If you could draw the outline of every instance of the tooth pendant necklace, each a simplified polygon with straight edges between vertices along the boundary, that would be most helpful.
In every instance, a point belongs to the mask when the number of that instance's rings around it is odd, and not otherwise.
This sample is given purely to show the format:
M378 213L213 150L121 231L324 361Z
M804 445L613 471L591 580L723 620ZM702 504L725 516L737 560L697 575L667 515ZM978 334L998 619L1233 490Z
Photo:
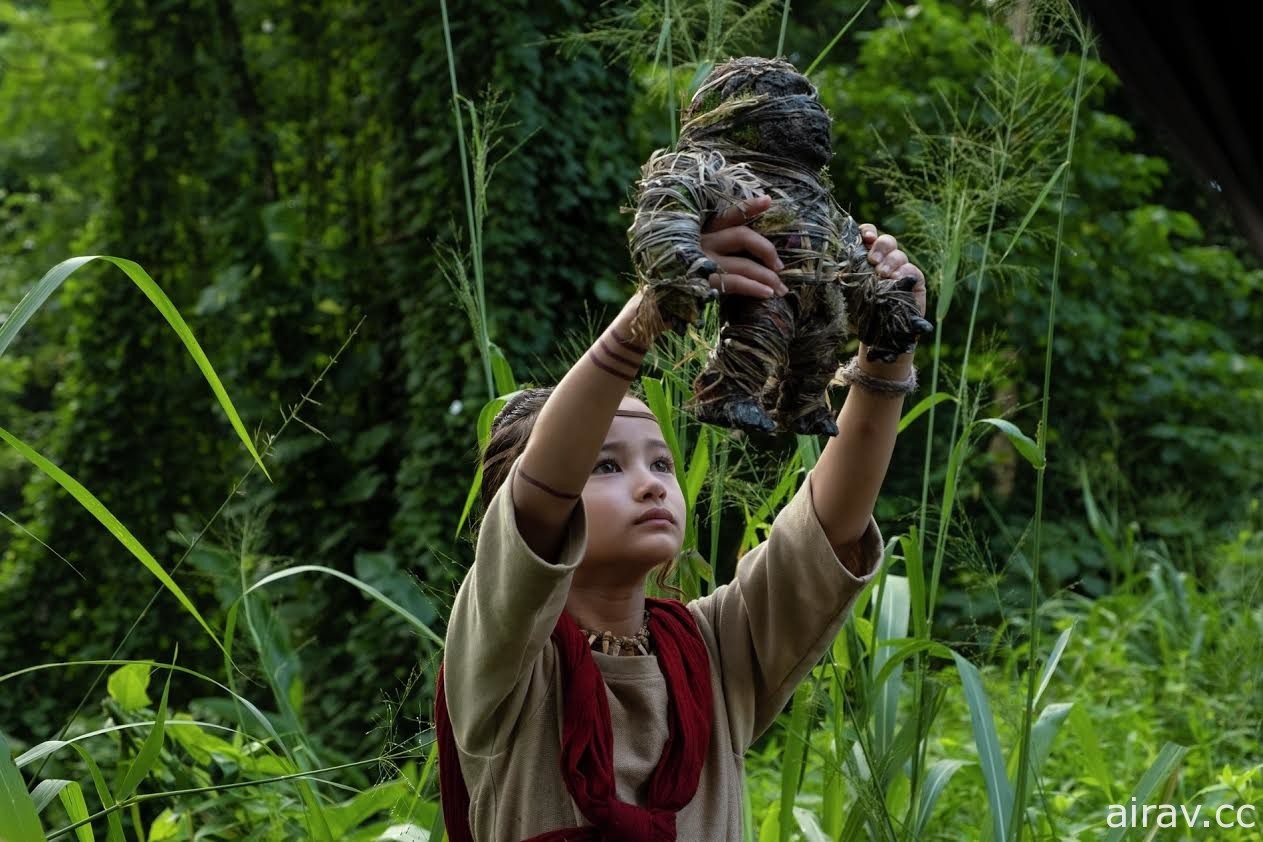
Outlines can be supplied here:
M635 635L629 636L614 635L611 631L595 631L580 627L582 632L593 649L604 654L633 656L638 655L650 655L649 648L648 611L646 609L641 629Z

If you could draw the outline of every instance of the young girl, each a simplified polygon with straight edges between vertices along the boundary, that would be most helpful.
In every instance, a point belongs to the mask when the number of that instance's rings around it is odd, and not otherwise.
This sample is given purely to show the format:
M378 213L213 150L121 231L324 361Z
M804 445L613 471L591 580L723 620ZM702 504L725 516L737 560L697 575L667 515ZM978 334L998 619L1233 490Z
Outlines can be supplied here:
M452 842L544 840L740 840L744 752L774 719L837 634L854 599L873 577L883 543L871 513L891 457L904 394L916 383L910 353L887 365L859 357L844 371L851 388L837 420L839 429L794 497L778 512L768 539L741 558L733 581L688 604L645 597L646 575L675 558L682 546L686 513L672 458L653 413L627 392L646 351L627 340L637 294L555 388L524 391L499 412L482 462L485 509L473 564L453 604L436 704L443 810ZM770 204L764 197L720 215L703 238L703 249L722 268L711 285L728 295L785 295L773 245L743 223ZM889 236L862 225L870 260L884 277L914 277L921 311L925 308L924 278Z

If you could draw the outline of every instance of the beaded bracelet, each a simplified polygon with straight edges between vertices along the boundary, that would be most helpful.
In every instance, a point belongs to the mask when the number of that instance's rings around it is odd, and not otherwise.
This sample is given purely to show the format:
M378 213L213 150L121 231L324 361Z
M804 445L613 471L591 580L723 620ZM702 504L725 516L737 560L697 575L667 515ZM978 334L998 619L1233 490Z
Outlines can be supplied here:
M907 378L903 380L894 380L877 377L866 372L859 365L858 353L837 371L836 379L849 386L854 386L883 397L900 398L915 391L918 384L916 367L912 367Z

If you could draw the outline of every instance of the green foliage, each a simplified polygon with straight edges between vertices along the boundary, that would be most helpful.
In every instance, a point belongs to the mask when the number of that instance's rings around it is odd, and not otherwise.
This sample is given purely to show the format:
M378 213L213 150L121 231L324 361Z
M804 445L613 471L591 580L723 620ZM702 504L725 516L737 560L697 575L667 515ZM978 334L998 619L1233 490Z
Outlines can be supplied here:
M0 742L5 818L74 830L77 839L144 831L151 840L186 838L208 826L222 838L421 839L439 826L426 724L442 609L472 552L458 536L472 511L473 458L501 394L554 378L574 357L575 325L626 294L622 205L640 162L671 138L677 105L724 52L771 52L781 34L782 3L452 4L449 9L456 87L482 118L470 162L460 160L441 21L436 9L299 0L167 3L56 1L0 7L0 315L68 254L124 253L147 268L198 337L240 415L235 437L187 356L119 278L85 269L45 304L0 361L0 425L81 482L178 587L160 590L92 514L8 446L0 454L0 509L12 534L0 543L0 616L0 662L13 671L43 662L136 658L93 686L96 668L26 672L3 679L0 730L34 747L9 768ZM1223 237L1208 194L1169 167L1121 108L1116 79L1095 61L1070 166L1063 147L1078 56L1016 41L1001 20L944 0L909 5L805 2L791 8L785 49L801 68L827 50L814 75L836 120L834 184L844 207L893 231L930 277L939 331L931 396L910 411L878 514L898 567L868 593L785 719L747 758L751 839L943 838L1024 828L1038 838L1101 838L1105 806L1140 788L1191 803L1260 802L1258 507L1263 413L1262 272ZM819 442L799 438L764 457L679 413L701 345L664 340L647 392L675 451L691 514L678 581L690 596L725 580L819 456ZM1061 177L1071 182L1062 239L1049 425L1037 424ZM1034 469L1047 471L1037 596L1043 642L1018 611L1034 573L1029 525ZM155 710L147 660L180 644L185 668L226 682L208 692L169 672ZM195 628L190 604L224 635L235 665ZM468 232L460 167L473 179L476 237ZM256 482L242 440L257 448L272 482ZM1030 726L1025 769L1018 768L1024 717ZM1039 686L1029 710L1014 688ZM561 55L550 39L579 30Z

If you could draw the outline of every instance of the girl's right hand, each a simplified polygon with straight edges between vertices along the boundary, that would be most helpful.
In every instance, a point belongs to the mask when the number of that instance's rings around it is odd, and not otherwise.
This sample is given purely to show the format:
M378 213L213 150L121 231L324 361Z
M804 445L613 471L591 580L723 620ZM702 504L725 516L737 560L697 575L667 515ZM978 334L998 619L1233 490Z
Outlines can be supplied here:
M760 196L737 203L715 215L703 230L701 237L701 248L706 255L720 267L720 271L711 275L709 281L711 288L723 294L737 294L760 298L785 295L789 290L776 273L784 268L771 241L746 225L750 220L767 210L771 204L770 196Z

